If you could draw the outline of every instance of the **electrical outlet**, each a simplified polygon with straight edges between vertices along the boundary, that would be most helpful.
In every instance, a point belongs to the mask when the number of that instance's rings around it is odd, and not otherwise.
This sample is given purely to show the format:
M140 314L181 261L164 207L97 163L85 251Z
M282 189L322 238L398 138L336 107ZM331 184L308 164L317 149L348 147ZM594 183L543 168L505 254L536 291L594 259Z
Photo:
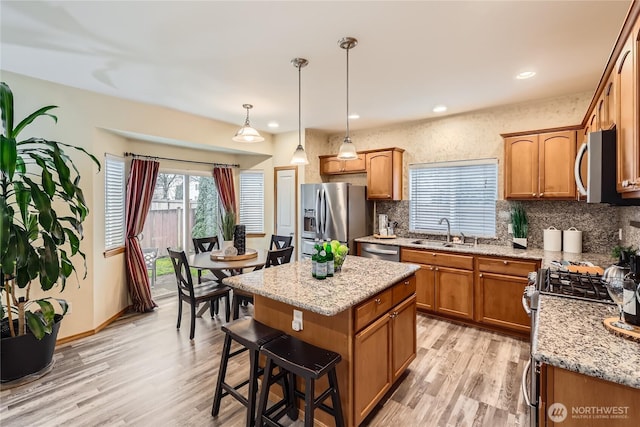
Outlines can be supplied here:
M293 314L292 329L295 331L299 331L303 330L303 315L302 311L293 309Z
M508 234L513 234L513 227L512 223L509 223L508 226Z
M621 227L618 232L618 238L621 242L623 238L623 232Z

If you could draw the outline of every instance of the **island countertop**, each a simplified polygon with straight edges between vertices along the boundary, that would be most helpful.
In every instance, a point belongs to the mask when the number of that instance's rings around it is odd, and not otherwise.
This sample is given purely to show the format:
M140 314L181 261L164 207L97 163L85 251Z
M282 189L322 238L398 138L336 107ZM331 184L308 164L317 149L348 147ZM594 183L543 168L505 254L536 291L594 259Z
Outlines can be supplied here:
M275 267L267 268L240 275L224 278L223 283L229 286L327 316L333 316L359 303L410 276L419 269L419 265L364 258L350 255L346 258L341 271L324 280L317 280L311 276L311 260L297 261Z
M537 326L532 343L532 352L535 359L547 364L635 388L640 388L640 343L615 335L606 329L603 324L603 319L616 316L618 311L616 306L548 295L540 295Z

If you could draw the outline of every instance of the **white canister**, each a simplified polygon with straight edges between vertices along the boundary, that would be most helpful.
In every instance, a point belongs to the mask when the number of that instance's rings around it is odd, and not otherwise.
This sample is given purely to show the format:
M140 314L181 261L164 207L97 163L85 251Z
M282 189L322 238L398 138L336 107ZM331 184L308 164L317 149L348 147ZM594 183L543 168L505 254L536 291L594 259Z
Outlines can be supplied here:
M543 229L544 247L545 251L562 251L562 232L554 227L552 226L547 229Z
M572 253L582 253L582 231L577 230L575 227L571 227L567 230L563 230L564 251Z

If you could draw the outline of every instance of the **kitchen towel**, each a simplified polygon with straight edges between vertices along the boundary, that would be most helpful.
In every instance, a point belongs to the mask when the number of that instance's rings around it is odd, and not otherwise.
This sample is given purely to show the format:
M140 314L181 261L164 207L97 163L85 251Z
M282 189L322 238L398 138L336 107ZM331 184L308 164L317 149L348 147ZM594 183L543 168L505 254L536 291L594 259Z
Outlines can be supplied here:
M582 253L582 231L577 230L575 227L571 227L567 230L563 230L564 252L575 253Z
M562 251L562 232L554 227L552 226L548 228L543 230L544 246L545 251Z

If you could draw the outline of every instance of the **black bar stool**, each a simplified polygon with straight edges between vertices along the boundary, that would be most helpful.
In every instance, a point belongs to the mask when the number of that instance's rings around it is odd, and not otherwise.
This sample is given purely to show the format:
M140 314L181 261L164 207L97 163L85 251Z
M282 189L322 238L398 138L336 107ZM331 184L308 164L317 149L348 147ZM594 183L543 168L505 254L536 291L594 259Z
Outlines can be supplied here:
M226 324L220 327L226 334L222 352L221 360L212 409L212 416L217 416L220 409L221 399L229 394L244 405L247 409L246 426L251 427L255 426L255 420L257 388L257 378L264 373L258 364L259 352L262 346L270 341L283 335L283 332L263 324L249 317L245 317ZM250 363L250 369L249 378L236 386L232 386L225 382L227 367L229 359L246 351L249 351ZM231 343L232 339L243 347L231 353ZM247 397L243 396L238 390L247 384L249 385ZM288 388L288 383L282 386Z
M284 414L284 410L272 415L276 406L281 404L295 407L295 398L305 399L305 427L313 427L315 409L321 409L334 417L336 426L343 427L344 423L336 373L336 366L341 360L340 354L317 347L288 335L284 335L273 340L262 347L261 351L267 358L258 406L257 424L263 423L270 426L282 426L277 422ZM289 375L288 383L289 391L283 390L284 398L268 410L266 409L269 391L271 385L287 374ZM316 398L314 397L315 381L326 374L328 377L329 387ZM305 393L299 391L296 387L296 375L305 379ZM332 408L323 403L330 396L332 401ZM279 374L273 376L273 370L277 365L280 369Z

